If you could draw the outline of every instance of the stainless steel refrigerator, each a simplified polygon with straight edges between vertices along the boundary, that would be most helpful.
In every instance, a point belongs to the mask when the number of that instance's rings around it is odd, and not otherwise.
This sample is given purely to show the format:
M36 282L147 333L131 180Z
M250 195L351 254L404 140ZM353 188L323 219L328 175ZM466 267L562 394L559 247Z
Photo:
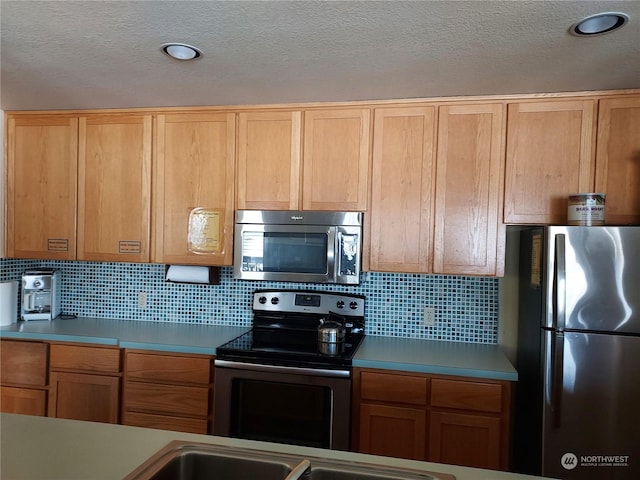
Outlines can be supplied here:
M520 231L519 306L517 369L519 376L516 392L513 461L515 471L565 479L640 479L640 227L599 227L554 226Z

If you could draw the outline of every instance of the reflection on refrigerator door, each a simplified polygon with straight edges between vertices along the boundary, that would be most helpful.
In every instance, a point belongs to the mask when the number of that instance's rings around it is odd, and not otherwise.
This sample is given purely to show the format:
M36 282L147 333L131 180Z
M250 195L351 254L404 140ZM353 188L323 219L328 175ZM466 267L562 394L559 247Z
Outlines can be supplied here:
M624 479L638 478L637 473L640 450L640 411L637 404L640 393L640 337L570 332L560 334L548 330L545 335L546 358L550 360L545 366L545 398L543 414L543 475L566 479Z

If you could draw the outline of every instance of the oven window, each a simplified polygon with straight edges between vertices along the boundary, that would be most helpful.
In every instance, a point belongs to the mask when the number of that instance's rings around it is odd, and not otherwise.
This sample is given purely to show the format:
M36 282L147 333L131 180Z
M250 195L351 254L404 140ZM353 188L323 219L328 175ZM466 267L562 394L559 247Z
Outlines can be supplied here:
M331 448L332 400L331 388L325 386L292 384L279 382L249 380L235 378L233 382L232 394L231 437L325 448Z
M285 233L265 232L263 242L263 272L281 272L323 274L327 274L327 249L328 237L326 233Z

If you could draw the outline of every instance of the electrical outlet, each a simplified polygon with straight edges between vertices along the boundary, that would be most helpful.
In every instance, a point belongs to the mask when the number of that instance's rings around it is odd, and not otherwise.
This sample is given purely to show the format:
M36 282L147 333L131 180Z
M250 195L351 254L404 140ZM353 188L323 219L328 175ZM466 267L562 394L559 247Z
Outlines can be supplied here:
M137 303L137 307L141 309L143 309L147 307L147 293L145 292L139 292L138 294Z
M424 325L430 327L436 326L435 325L435 309L432 307L427 307L429 306L425 307L424 308Z

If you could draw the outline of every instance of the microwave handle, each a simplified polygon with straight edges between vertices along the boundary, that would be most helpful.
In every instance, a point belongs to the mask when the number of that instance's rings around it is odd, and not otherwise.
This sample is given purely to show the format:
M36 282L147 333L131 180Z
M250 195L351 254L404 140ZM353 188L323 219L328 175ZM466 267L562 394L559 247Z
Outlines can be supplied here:
M346 256L344 249L345 249L345 244L344 237L350 237L349 247L353 250L349 252L356 260L355 270L359 268L357 264L359 256L359 234L355 233L349 233L343 232L338 228L336 235L336 254L337 258L335 260L335 279L342 275L343 258ZM356 275L355 271L348 274L349 275Z

